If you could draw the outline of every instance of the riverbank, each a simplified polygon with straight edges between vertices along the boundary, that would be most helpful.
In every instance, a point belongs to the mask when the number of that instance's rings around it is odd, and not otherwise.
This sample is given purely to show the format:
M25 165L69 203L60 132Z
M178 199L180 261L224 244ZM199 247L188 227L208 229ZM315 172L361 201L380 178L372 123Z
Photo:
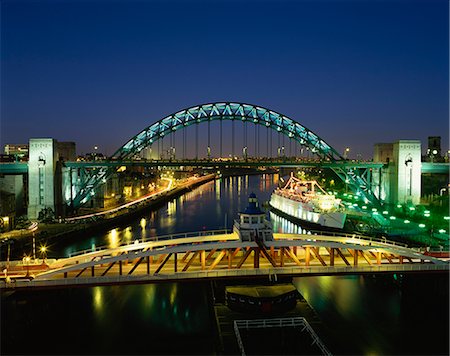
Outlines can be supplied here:
M28 230L14 230L6 233L0 234L0 241L8 240L14 244L14 250L16 251L33 243L33 238L41 244L44 241L48 243L57 239L75 237L81 234L94 233L111 228L118 225L129 221L151 209L157 209L169 201L201 185L216 179L216 174L210 174L204 176L193 178L175 186L173 188L154 195L145 200L138 200L137 204L129 205L123 209L112 212L114 213L99 215L77 220L64 221L60 223L40 223L37 228ZM0 259L4 259L5 252L3 248L0 254Z

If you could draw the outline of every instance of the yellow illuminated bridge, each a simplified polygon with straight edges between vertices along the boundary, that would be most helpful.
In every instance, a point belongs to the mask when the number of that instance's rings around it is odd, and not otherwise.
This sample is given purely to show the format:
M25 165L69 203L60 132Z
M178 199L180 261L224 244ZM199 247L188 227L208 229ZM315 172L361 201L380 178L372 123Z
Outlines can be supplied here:
M23 272L1 277L0 287L6 289L74 285L95 285L129 283L140 283L160 281L211 278L264 277L274 280L279 276L323 275L389 272L428 271L449 271L448 261L426 255L403 244L352 234L324 233L319 235L274 233L273 240L242 241L237 234L219 230L197 233L190 233L160 236L144 242L137 241L113 248L99 247L94 250L81 251L67 258L46 261L37 268L22 268Z

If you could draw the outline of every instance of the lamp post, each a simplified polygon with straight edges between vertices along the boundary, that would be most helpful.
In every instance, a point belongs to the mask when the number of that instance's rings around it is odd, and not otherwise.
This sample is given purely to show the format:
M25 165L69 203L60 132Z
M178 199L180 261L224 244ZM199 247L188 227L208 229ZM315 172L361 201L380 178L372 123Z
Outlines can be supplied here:
M29 265L31 258L29 256L25 256L24 258L24 262L26 262L26 268L27 272L26 275L28 278L29 274Z
M43 263L45 263L47 248L46 246L42 246L40 247L41 257L43 261Z
M349 151L350 151L350 148L348 147L346 147L344 151L343 157L345 158L343 159L347 159Z

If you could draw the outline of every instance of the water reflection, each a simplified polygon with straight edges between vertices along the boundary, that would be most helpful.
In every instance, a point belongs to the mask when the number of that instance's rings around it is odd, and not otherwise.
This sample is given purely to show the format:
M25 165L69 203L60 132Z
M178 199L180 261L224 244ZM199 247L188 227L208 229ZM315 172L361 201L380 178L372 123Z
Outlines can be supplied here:
M306 234L311 234L311 232L303 227L292 222L284 218L279 216L272 212L270 212L270 221L272 222L273 226L273 231L277 233L285 233Z
M105 287L17 292L2 300L2 350L6 353L33 354L37 352L58 354L66 346L67 334L77 334L77 343L72 344L70 353L113 354L148 353L149 343L153 354L181 354L193 349L195 353L214 354L213 329L214 316L210 314L211 301L208 296L208 285L199 283L166 283L155 285L115 286ZM331 331L327 346L336 354L430 354L449 354L442 341L448 339L448 275L444 277L435 288L432 283L433 278L415 276L409 280L399 276L306 277L295 280L295 285ZM104 245L113 246L159 235L207 229L218 229L226 225L230 227L238 212L246 206L249 192L255 191L261 203L269 200L272 191L278 183L278 175L231 177L208 183L176 199L157 210L136 218L132 223L116 227L101 234L93 234L74 240L61 240L50 249L58 257L76 251ZM275 232L308 233L306 229L274 214L269 213ZM42 349L41 341L48 337L48 328L42 328L42 319L48 325L66 325L66 328L52 328L52 341ZM403 340L431 340L430 342L404 343ZM27 335L27 343L23 343L23 335ZM20 304L19 300L26 300L26 304ZM115 340L128 340L122 344Z

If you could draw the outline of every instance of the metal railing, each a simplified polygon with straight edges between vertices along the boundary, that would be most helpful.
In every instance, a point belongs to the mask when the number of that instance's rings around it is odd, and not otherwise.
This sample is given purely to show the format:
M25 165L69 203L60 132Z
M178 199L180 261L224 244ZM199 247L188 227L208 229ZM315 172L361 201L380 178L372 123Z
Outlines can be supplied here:
M235 333L241 353L241 355L245 356L245 350L239 330L239 328L244 329L267 328L271 328L296 327L301 328L300 332L306 331L310 336L312 340L312 345L317 345L323 355L332 355L320 338L317 335L305 318L301 317L292 317L290 318L260 319L248 320L234 320L234 329Z
M256 277L285 275L298 276L308 274L327 275L341 273L349 274L362 273L392 272L433 271L450 271L450 266L447 264L438 265L425 263L425 264L418 263L416 264L408 264L369 266L336 266L332 267L328 266L290 267L265 268L255 269L231 269L195 271L190 271L174 273L143 274L121 275L110 275L90 277L62 278L38 278L28 281L16 281L9 284L4 283L0 283L0 288L11 287L67 286L74 285L78 285L95 284L99 285L106 284L114 284L138 282L146 281L150 282L170 280L180 280L210 278L223 278L246 277L252 276ZM62 276L64 271L60 271Z
M298 234L280 233L280 235L297 235L314 236L337 237L353 239L371 242L378 242L389 245L403 247L407 248L409 246L405 243L397 242L390 240L385 239L387 238L377 238L369 236L358 234L353 234L337 232L327 231L310 230L311 234Z
M139 240L138 239L128 243L123 243L114 248L115 249L122 247L129 246L135 244L162 241L168 241L178 239L184 239L196 237L208 236L212 236L226 234L231 234L233 230L225 229L221 229L219 230L212 230L202 231L171 234L156 236ZM106 245L96 247L92 248L73 252L69 253L69 258L89 253L110 249L111 248ZM137 247L141 249L141 246Z

